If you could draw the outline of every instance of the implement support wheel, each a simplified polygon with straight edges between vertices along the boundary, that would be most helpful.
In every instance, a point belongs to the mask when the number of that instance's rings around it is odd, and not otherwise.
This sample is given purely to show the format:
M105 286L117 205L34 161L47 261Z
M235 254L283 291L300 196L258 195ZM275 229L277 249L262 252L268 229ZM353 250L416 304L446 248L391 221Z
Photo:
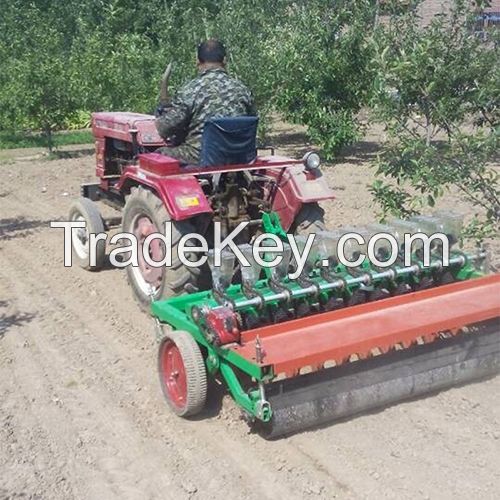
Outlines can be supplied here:
M205 404L207 391L207 378L204 360L198 344L188 332L182 331L175 331L168 334L161 342L158 354L158 369L161 388L169 406L178 416L187 417L198 414L203 408Z

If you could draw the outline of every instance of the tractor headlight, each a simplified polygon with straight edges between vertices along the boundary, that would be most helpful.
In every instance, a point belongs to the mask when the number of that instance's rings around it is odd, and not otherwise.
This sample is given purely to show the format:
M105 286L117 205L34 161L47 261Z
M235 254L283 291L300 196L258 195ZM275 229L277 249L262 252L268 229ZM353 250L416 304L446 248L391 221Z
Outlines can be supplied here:
M317 170L320 166L321 162L320 158L318 154L314 152L309 152L304 155L303 159L303 163L306 169L310 171L312 171Z

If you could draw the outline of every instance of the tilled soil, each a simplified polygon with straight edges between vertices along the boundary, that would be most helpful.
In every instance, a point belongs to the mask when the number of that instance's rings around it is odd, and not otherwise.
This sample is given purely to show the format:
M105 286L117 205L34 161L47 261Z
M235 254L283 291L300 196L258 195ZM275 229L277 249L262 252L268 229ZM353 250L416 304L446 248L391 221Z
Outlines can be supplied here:
M49 228L49 220L65 220L71 200L78 196L80 182L93 179L94 157L88 154L73 158L46 160L27 150L3 156L0 206L0 498L88 499L199 498L498 498L500 491L500 378L465 386L270 443L249 431L233 401L216 387L206 413L194 421L181 420L170 413L161 395L156 372L156 348L151 319L139 311L128 288L123 270L108 269L98 273L63 267L62 230ZM368 166L369 155L356 153L345 162L324 170L338 198L325 206L330 226L374 220L374 211L366 185L371 176Z

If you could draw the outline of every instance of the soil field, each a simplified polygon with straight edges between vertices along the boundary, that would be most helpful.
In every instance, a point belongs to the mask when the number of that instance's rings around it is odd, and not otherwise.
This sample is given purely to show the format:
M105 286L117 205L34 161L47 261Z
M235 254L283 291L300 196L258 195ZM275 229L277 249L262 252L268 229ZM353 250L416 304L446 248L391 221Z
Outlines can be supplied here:
M80 499L289 498L498 499L500 492L500 377L458 388L270 443L249 432L231 398L217 390L202 418L192 421L181 420L168 411L158 384L156 370L156 348L151 319L139 311L126 284L124 271L111 269L96 273L63 267L62 230L49 229L49 220L65 220L71 200L78 196L80 182L93 179L94 157L87 147L62 159L47 160L36 150L2 152L0 196L0 498ZM375 211L366 186L372 176L369 166L376 145L368 139L341 162L324 170L338 199L324 206L330 227L374 221ZM282 129L281 150L298 154L302 148L301 139ZM449 196L443 206L456 207L457 201Z

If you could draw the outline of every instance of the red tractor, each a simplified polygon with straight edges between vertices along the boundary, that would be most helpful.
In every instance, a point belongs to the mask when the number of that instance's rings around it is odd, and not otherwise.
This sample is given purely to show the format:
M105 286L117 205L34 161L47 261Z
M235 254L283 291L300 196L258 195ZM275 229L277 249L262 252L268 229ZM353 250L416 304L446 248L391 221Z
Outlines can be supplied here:
M73 242L73 256L85 270L99 270L106 264L105 241L98 242L96 261L91 265L89 258L89 234L103 232L121 223L122 232L133 233L140 243L151 233L163 230L166 221L172 221L173 266L169 267L150 267L139 253L139 267L127 266L126 272L135 296L142 307L147 308L151 301L187 292L210 288L210 273L203 269L184 266L176 256L176 248L182 235L196 233L205 237L209 243L213 240L213 224L220 221L223 238L242 222L248 222L247 228L234 239L237 244L249 242L262 228L262 214L274 212L278 214L283 229L291 234L307 233L324 229L323 210L318 206L319 201L332 199L333 195L319 169L319 158L312 152L299 160L273 155L256 157L255 134L257 118L245 117L214 120L210 127L206 126L202 142L202 166L182 165L178 160L154 152L166 144L156 132L154 116L127 112L100 112L93 115L92 127L95 138L97 182L81 185L82 197L73 204L70 211L70 220L86 221L86 228L77 230ZM103 220L96 201L101 201L121 212L121 217ZM250 138L236 144L236 150L232 150L232 133L244 128L251 133ZM150 254L153 260L160 261L166 249L159 244L150 244Z

